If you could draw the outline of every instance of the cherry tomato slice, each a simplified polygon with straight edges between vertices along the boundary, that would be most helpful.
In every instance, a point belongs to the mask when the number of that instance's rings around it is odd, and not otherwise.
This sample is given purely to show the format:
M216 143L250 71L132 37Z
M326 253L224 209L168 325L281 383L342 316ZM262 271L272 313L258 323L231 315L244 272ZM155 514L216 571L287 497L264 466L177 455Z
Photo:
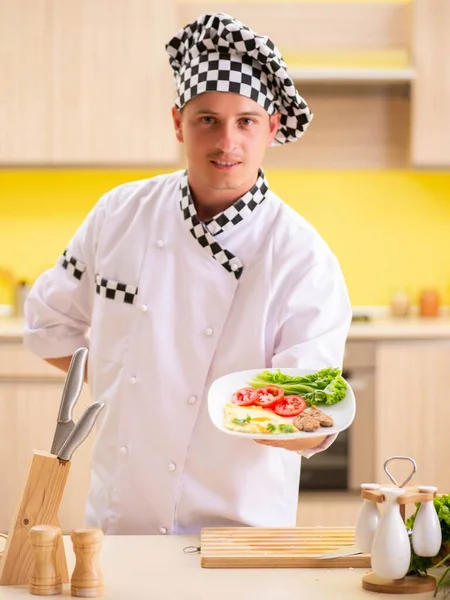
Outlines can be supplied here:
M284 396L284 390L277 386L268 386L256 390L257 394L256 395L255 404L260 406L264 408L274 408L279 402L283 400Z
M306 406L306 401L301 396L289 395L283 398L281 402L276 405L273 409L276 414L283 417L291 417L296 416L302 412L303 412Z
M247 406L255 404L256 394L256 390L250 387L246 387L239 390L234 393L232 399L232 403L242 406Z

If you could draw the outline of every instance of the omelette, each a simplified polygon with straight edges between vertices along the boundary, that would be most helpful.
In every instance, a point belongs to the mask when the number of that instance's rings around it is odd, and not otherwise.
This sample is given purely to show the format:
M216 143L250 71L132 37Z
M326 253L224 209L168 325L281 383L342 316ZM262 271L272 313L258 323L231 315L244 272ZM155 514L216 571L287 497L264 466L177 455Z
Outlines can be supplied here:
M224 406L224 423L225 427L233 431L256 434L276 434L297 433L298 429L292 424L292 421L282 417L269 410L256 406L243 406L229 403Z

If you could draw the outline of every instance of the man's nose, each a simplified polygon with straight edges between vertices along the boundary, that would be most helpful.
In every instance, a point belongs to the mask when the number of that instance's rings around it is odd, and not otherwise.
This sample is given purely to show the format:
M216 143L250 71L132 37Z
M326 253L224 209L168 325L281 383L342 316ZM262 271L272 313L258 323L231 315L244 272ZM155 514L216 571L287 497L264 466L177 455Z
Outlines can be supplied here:
M224 153L229 153L235 150L237 146L237 133L235 129L231 123L225 123L221 125L219 131L219 135L216 144L216 148L220 150Z

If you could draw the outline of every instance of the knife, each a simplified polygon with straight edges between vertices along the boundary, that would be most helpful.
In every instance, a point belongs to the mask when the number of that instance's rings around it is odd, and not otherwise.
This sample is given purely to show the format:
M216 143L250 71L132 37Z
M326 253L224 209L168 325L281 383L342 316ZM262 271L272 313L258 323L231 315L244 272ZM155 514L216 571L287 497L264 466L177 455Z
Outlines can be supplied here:
M70 460L74 452L87 437L91 431L101 410L105 407L105 403L97 402L92 404L85 410L60 449L57 455L59 459L66 461Z
M333 551L328 552L317 557L319 559L330 559L335 558L355 555L364 553L354 545L350 546L346 546L342 548L339 548Z
M88 353L88 349L83 347L76 350L72 357L65 382L57 420L57 424L51 449L51 454L57 455L66 440L76 425L73 420L73 409L80 395L84 381L85 369Z

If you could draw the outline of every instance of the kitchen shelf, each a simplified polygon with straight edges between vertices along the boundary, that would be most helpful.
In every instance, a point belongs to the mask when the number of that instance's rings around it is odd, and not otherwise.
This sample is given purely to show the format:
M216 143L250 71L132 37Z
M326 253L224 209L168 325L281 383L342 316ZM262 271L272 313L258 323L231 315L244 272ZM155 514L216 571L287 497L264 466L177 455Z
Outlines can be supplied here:
M413 68L383 68L325 67L321 68L313 67L291 67L289 72L293 80L304 82L316 82L365 83L409 83L415 78L415 72Z
M326 83L331 82L346 83L409 83L415 78L415 70L410 63L409 54L406 49L395 49L397 50L347 51L337 51L333 53L316 51L289 53L284 53L284 58L288 65L289 73L294 80Z

